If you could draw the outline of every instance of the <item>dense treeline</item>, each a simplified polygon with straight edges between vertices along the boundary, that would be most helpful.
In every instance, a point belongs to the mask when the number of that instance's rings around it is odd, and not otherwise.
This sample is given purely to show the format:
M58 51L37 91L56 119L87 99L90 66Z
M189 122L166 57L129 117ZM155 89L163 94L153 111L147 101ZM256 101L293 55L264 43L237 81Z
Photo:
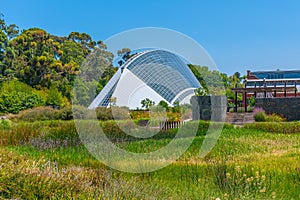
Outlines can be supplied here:
M112 53L105 51L105 45L100 41L94 41L87 33L72 32L67 36L63 37L52 35L41 29L37 28L31 28L27 30L20 31L16 24L7 25L1 14L0 19L0 81L1 87L0 108L0 112L11 112L16 113L21 110L39 105L50 105L62 107L68 104L73 96L72 91L75 77L80 71L80 66L88 54L96 49L100 49L106 52L100 56L105 56L104 60L111 63L113 57ZM108 76L106 72L98 87L101 90L102 85L107 83ZM25 103L28 99L32 99L33 103ZM114 71L113 67L110 71Z
M83 103L89 103L91 99L90 88L95 88L99 93L118 68L112 66L112 63L114 57L112 53L107 51L105 44L101 41L94 41L91 36L85 33L72 32L67 36L58 36L52 35L44 30L37 28L32 28L20 31L16 24L7 25L2 14L0 17L0 113L17 113L21 110L38 106L43 106L64 107L69 105L71 100ZM198 94L209 93L218 94L220 87L225 85L227 97L234 98L229 88L241 81L238 73L229 77L216 71L211 71L206 67L190 65L191 69L205 89L204 91L198 91ZM94 81L86 80L81 80L76 84L80 86L80 96L72 93L76 75L80 74L80 70L84 70L87 75L94 78ZM97 52L97 63L95 69L83 69L85 65L83 63L87 57L92 52ZM92 77L101 71L102 77L96 78ZM125 49L127 54L129 49Z

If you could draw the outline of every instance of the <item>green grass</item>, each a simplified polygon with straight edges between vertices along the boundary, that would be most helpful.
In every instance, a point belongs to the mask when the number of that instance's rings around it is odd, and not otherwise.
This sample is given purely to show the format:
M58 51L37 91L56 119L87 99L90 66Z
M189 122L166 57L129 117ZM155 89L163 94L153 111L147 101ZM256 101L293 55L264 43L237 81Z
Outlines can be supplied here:
M243 128L234 128L230 126L226 126L212 151L202 159L198 155L201 145L205 137L203 133L206 129L206 125L201 126L202 129L186 152L174 163L160 170L154 172L139 174L133 174L116 171L104 165L93 157L82 144L78 143L78 137L71 122L37 122L28 124L19 124L18 128L6 129L1 130L2 143L0 147L1 161L5 167L0 167L0 196L7 198L81 198L120 199L255 199L300 199L300 133L286 134L266 131L251 127ZM164 133L166 135L138 141L122 141L117 143L118 146L132 152L151 152L167 145L173 138ZM38 177L38 173L33 173L34 170L40 170L42 175ZM27 139L22 142L18 142L17 137ZM66 142L53 145L55 140ZM35 127L34 131L27 127ZM27 133L22 132L32 130ZM178 138L183 140L188 138ZM13 166L11 170L9 166Z

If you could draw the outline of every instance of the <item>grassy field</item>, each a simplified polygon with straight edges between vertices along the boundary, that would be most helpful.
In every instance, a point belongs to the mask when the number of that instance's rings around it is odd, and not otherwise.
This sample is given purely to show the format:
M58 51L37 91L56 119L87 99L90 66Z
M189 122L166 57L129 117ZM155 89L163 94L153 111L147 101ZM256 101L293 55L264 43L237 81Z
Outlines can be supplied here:
M165 168L154 172L139 174L133 174L121 172L111 169L95 159L81 143L76 133L75 127L72 122L51 121L40 122L8 124L2 123L0 130L0 197L5 198L38 199L44 198L113 199L300 199L300 139L299 124L295 123L287 126L291 126L293 131L287 131L287 128L270 131L266 130L266 126L275 127L271 124L251 125L244 128L235 128L231 126L226 126L212 151L204 158L198 158L199 150L204 139L207 124L203 122L191 146L177 161ZM128 151L137 152L148 152L163 147L171 141L175 132L171 131L150 139L138 141L123 140L117 144ZM112 137L117 137L117 134L112 134Z

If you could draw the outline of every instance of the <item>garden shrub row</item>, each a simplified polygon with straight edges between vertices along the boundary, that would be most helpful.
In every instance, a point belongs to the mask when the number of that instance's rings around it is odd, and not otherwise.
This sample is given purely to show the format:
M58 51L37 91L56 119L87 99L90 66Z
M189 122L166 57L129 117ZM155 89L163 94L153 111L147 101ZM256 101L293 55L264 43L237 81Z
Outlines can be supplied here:
M257 122L259 123L245 124L244 127L250 129L262 130L267 132L282 133L300 133L300 122Z
M97 116L98 120L104 121L116 119L116 120L129 119L129 113L127 109L123 108L113 108L115 109L100 107L95 110L97 111L92 111L82 106L76 105L74 106L68 106L61 109L57 109L50 106L46 106L36 107L30 109L24 110L15 115L10 115L10 119L24 121L32 122L36 121L55 120L63 120L82 119L92 119Z

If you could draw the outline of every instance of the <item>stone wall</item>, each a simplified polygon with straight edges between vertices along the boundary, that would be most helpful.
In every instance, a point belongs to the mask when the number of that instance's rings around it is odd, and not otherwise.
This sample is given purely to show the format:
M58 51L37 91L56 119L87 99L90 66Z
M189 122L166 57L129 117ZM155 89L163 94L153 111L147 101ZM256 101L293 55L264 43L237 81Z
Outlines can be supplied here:
M273 114L273 113L281 115L289 121L300 120L300 97L290 97L286 98L257 98L255 101L255 106L258 107L262 107L268 115L269 114Z
M221 121L225 121L226 116L227 104L227 100L226 96L193 96L191 100L192 102L192 108L193 112L192 119L195 120L204 120Z

